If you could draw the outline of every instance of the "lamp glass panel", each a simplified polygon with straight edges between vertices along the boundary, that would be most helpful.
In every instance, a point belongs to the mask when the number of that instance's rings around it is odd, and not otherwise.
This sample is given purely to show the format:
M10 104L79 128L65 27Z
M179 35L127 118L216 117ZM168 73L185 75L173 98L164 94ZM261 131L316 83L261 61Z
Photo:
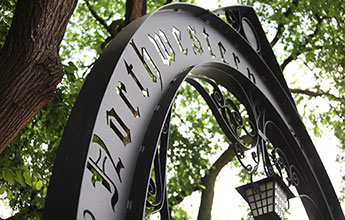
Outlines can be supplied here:
M255 200L260 200L260 195L259 194L255 194Z
M249 196L248 199L249 203L253 202L254 201L254 197L253 196Z
M267 182L266 185L267 189L273 189L273 184L274 186L273 182Z
M274 196L273 195L273 190L268 190L267 192L267 196L270 197Z
M262 205L265 206L267 205L267 200L265 199L263 200L262 201Z
M267 199L268 203L268 204L272 204L273 206L273 198L271 197Z
M263 214L263 212L262 208L259 208L258 210L258 214L261 215Z
M256 184L255 189L248 186L246 186L250 188L244 189L245 196L247 196L247 200L251 209L252 213L255 218L259 216L267 214L276 216L275 218L279 217L280 219L284 219L284 216L287 204L287 197L283 188L279 185L279 182L271 181L268 182L262 181Z
M249 188L247 189L246 190L247 197L248 196L253 194L253 190L251 188Z
M265 190L264 192L261 193L261 195L263 199L266 198L267 198L267 194Z

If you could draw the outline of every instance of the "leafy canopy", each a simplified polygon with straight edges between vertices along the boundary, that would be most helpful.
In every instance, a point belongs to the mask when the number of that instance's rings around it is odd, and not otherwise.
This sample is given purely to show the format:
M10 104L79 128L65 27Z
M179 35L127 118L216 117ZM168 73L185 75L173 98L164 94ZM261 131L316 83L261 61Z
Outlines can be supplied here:
M126 1L89 0L80 2L71 20L63 42L60 48L60 52L64 65L65 75L55 94L55 99L32 119L13 142L0 156L0 193L14 211L19 213L23 219L39 219L44 205L44 200L57 148L65 125L74 102L83 83L84 78L101 52L102 45L113 34L117 33L123 26L126 7ZM345 96L345 76L344 72L345 60L344 38L345 34L345 2L340 0L329 1L325 0L271 0L242 0L242 4L253 5L270 39L271 43L286 76L290 78L292 74L288 70L288 65L294 62L299 64L304 69L298 71L295 87L292 89L299 107L303 110L305 119L310 121L316 134L321 134L320 125L325 125L332 129L336 137L340 140L341 148L345 150ZM183 98L177 99L171 132L170 145L175 147L169 149L170 161L168 167L170 180L169 187L170 204L174 206L197 189L202 188L201 179L212 164L209 155L217 155L226 148L221 144L212 145L211 142L227 143L223 136L210 137L210 135L219 131L215 121L201 105L195 103L201 98L187 86L179 92ZM6 34L10 28L16 1L12 0L0 0L0 48L3 46ZM328 104L329 108L323 111L317 111L317 106L308 107L307 103L316 98L320 98ZM152 11L161 6L167 1L157 1L151 0L147 2L148 12ZM187 219L187 213L178 207L175 208L175 219ZM314 82L308 87L298 82L302 75L307 75ZM106 25L102 24L91 12L93 9ZM193 104L193 108L187 108L186 112L178 111ZM339 154L338 161L344 161L345 157ZM111 27L112 33L105 27Z

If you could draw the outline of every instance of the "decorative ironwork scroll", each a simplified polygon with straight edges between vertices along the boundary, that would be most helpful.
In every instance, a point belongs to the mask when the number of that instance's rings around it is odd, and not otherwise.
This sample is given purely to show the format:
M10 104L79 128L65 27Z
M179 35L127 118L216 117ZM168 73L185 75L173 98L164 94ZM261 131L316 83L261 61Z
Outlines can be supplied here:
M280 69L253 9L245 6L222 8L213 12L191 5L179 3L165 6L153 13L134 21L121 31L105 50L88 76L69 119L62 138L48 192L43 218L47 220L62 219L94 220L121 219L143 219L154 213L160 212L161 219L169 219L166 183L166 164L169 123L172 105L181 83L187 81L198 91L205 100L224 133L233 144L238 159L249 173L255 173L261 165L268 176L277 174L291 185L295 185L299 193L308 196L314 203L303 201L310 219L343 219L343 214L336 196L322 164L299 116ZM209 84L213 90L210 95L204 88L201 82ZM221 92L220 86L232 94L229 98ZM238 108L234 96L244 108ZM320 209L316 212L315 205Z

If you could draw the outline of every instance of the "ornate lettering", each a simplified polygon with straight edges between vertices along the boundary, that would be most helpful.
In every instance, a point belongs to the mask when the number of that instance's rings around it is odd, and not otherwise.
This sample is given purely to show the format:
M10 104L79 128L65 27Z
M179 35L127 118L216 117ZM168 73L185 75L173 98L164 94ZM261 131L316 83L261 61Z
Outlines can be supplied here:
M157 67L148 53L146 49L147 48L141 47L140 52L139 50L135 44L133 39L130 43L140 60L144 66L147 72L151 78L154 83L160 82L161 88L163 87L162 82L161 74Z
M175 61L175 53L173 49L164 32L160 30L158 35L157 32L153 37L149 35L149 40L152 42L156 49L158 53L161 58L163 63L167 65L170 65L172 61Z
M225 56L226 50L222 43L220 41L218 44L219 50L221 57L222 62L227 64L229 63L225 60Z
M134 109L134 108L130 102L129 101L124 94L125 93L127 93L126 86L121 82L119 82L119 86L116 88L117 92L125 103L132 113L135 118L140 117L139 108L138 106L137 109Z
M215 58L216 57L212 50L212 48L210 44L209 38L209 34L207 33L205 28L203 28L203 32L205 39L207 43L209 52L212 58Z
M234 61L235 65L235 68L238 69L239 68L238 64L240 63L240 60L238 56L234 53L233 54Z
M114 161L108 149L103 141L100 137L95 134L94 134L92 142L97 144L102 147L103 150L105 151L111 162L113 167L114 167L119 178L120 182L122 182L122 181L120 174L120 170L125 167L124 166L120 158L118 158L119 160L116 166L115 165Z
M249 79L255 84L256 84L256 80L254 74L252 73L251 72L249 68L247 68L248 76Z
M130 143L131 143L131 139L130 130L125 124L115 111L113 107L110 111L106 111L106 116L107 124L109 125L110 122L110 127L114 132L120 139L123 143L125 146ZM110 118L110 117L114 118L122 128L125 131L126 135L123 135Z
M91 218L91 220L96 220L96 219L91 211L90 211L86 209L86 210L83 211L83 216L85 220L86 218L86 217L88 214Z
M119 160L117 164L115 169L119 178L119 179L122 184L122 181L120 173L121 169L125 168L120 158L118 158Z
M172 31L172 33L179 47L181 53L185 54L183 55L188 55L188 51L187 47L186 50L182 45L181 39L182 41L181 35L181 31L177 29L177 28L173 26Z
M193 42L193 52L196 54L202 54L203 52L203 50L200 42L196 35L196 31L195 28L194 28L190 26L189 25L187 29L191 39Z
M117 188L115 184L107 174L106 170L105 169L107 161L108 158L111 162L115 171L117 171L114 162L110 153L107 147L101 138L95 134L94 133L92 142L97 144L104 150L105 154L103 154L103 150L99 149L99 154L97 159L96 160L93 158L89 157L87 163L87 168L93 175L91 179L93 186L96 187L96 183L99 182L112 194L111 201L111 206L114 212L115 210L115 206L117 202L119 197Z
M144 97L149 97L149 92L148 88L144 89L144 88L136 76L133 71L133 66L132 64L128 65L128 63L124 60L128 74L130 74L134 81L141 91Z

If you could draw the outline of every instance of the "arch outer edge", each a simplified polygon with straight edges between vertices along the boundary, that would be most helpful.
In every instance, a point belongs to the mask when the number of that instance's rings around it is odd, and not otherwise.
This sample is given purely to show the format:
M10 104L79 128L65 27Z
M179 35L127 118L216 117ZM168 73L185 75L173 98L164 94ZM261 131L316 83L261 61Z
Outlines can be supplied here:
M238 78L243 78L255 85L274 106L294 138L302 155L300 159L307 161L309 167L313 172L309 174L317 183L313 192L322 192L316 196L326 219L342 219L343 214L328 176L299 116L289 93L288 94L276 67L269 64L250 46L244 36L239 33L210 11L186 4L171 4L130 24L118 35L104 52L88 76L69 119L62 138L48 192L43 219L84 219L86 215L102 215L103 220L109 218L124 219L128 204L129 186L132 181L136 162L144 135L159 99L175 76L186 68L208 62L223 63L237 69L242 75ZM94 205L98 198L93 191L109 199L104 210ZM106 168L98 166L97 156L113 163L106 163ZM257 17L251 12L245 15L253 23L258 24ZM103 175L103 181L91 182L96 172ZM249 11L253 9L237 7L236 10ZM107 175L111 177L106 185ZM268 39L261 40L264 45ZM261 27L258 32L263 33Z

